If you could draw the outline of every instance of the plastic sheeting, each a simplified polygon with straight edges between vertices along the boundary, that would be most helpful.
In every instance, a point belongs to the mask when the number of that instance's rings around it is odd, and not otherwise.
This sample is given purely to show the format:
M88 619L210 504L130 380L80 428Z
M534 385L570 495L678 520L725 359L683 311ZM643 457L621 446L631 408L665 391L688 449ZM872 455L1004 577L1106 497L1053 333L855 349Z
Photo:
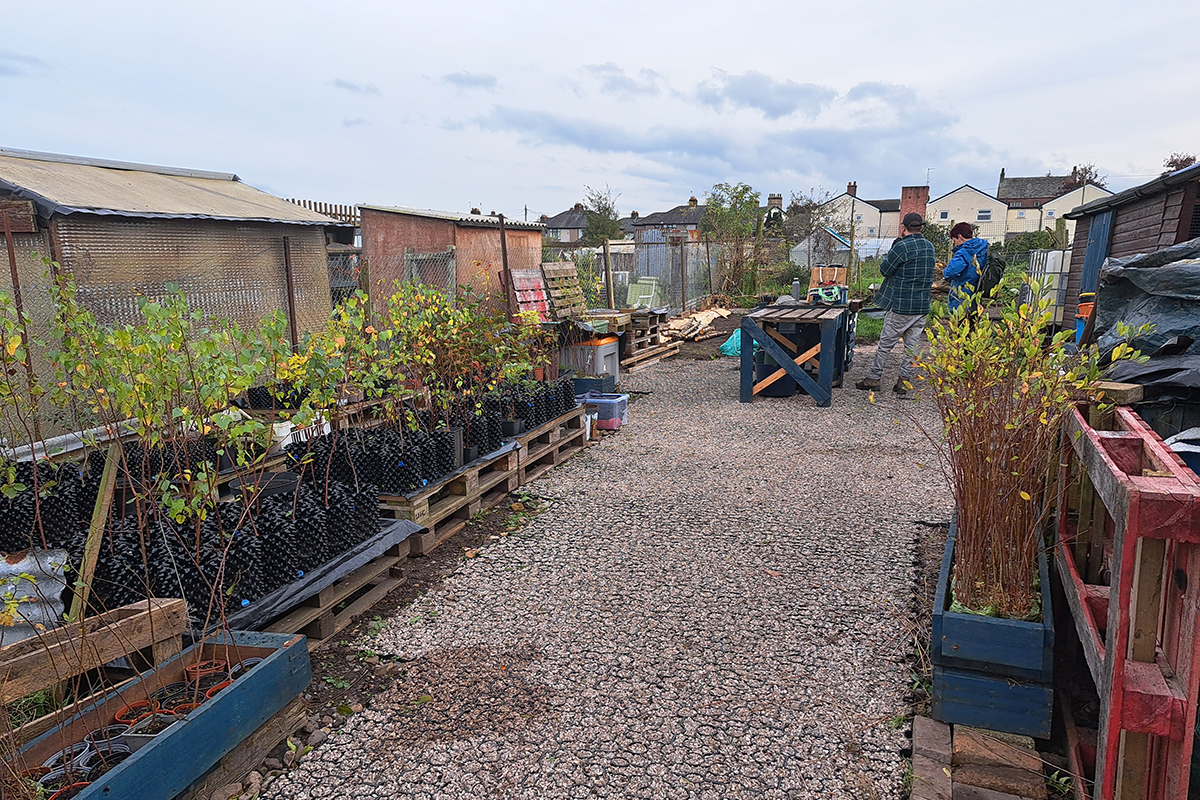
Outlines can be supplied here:
M1153 352L1173 337L1183 335L1200 342L1200 237L1156 252L1128 257L1107 259L1101 271L1100 287L1097 293L1096 325L1100 350L1109 350L1121 341L1117 331L1117 322L1122 322L1135 329L1147 323L1154 324L1154 331L1131 341L1134 346L1146 353Z
M424 531L424 527L407 520L387 520L383 529L378 535L361 543L338 558L308 572L299 580L274 591L227 618L225 626L233 630L255 630L293 609L303 601L313 596L347 575L364 566L413 534Z

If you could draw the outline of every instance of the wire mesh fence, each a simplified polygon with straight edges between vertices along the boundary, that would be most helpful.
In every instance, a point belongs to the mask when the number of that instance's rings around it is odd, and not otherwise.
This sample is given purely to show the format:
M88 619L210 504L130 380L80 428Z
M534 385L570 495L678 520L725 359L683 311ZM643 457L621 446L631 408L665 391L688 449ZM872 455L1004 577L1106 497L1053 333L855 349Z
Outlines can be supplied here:
M723 249L721 245L703 242L626 242L610 242L608 255L613 284L613 304L619 308L668 308L673 313L696 308L719 287L719 265ZM604 307L608 305L603 247L572 245L547 248L547 257L575 263L585 299L589 307Z

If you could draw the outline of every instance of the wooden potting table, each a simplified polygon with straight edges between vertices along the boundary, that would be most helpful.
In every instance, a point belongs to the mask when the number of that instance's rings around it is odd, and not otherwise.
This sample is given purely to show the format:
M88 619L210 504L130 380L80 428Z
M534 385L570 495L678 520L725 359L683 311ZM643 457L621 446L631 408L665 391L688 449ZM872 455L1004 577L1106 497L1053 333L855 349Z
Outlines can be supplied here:
M752 402L756 394L786 375L790 376L822 407L831 406L834 383L839 384L852 354L854 324L861 301L854 301L847 306L801 305L771 306L751 312L744 317L741 324L741 369L740 402ZM755 383L754 342L780 365L777 371ZM809 338L819 337L819 341L802 352L793 340L779 330L784 325L795 325L797 329L810 328ZM815 381L804 368L805 364L816 366L817 374Z

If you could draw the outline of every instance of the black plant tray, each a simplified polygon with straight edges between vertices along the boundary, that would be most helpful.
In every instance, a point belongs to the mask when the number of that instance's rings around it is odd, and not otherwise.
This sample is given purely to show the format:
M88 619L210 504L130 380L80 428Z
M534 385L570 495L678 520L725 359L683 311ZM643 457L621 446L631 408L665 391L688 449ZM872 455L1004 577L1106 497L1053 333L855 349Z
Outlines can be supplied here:
M408 520L385 519L383 529L380 533L320 566L305 573L301 579L281 587L228 616L224 623L226 627L239 630L252 630L266 626L274 619L288 612L300 604L383 554L412 535L424 531L424 527Z

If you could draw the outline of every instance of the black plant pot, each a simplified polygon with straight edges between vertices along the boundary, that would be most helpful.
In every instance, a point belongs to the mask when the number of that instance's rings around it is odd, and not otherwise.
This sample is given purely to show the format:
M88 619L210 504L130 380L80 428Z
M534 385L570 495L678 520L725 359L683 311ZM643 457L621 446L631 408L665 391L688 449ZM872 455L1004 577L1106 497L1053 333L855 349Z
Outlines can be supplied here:
M479 455L479 447L475 445L468 446L464 445L461 451L461 465L466 465L471 463L478 459Z
M523 419L503 419L502 424L503 436L507 438L517 437L525 432L525 424Z

